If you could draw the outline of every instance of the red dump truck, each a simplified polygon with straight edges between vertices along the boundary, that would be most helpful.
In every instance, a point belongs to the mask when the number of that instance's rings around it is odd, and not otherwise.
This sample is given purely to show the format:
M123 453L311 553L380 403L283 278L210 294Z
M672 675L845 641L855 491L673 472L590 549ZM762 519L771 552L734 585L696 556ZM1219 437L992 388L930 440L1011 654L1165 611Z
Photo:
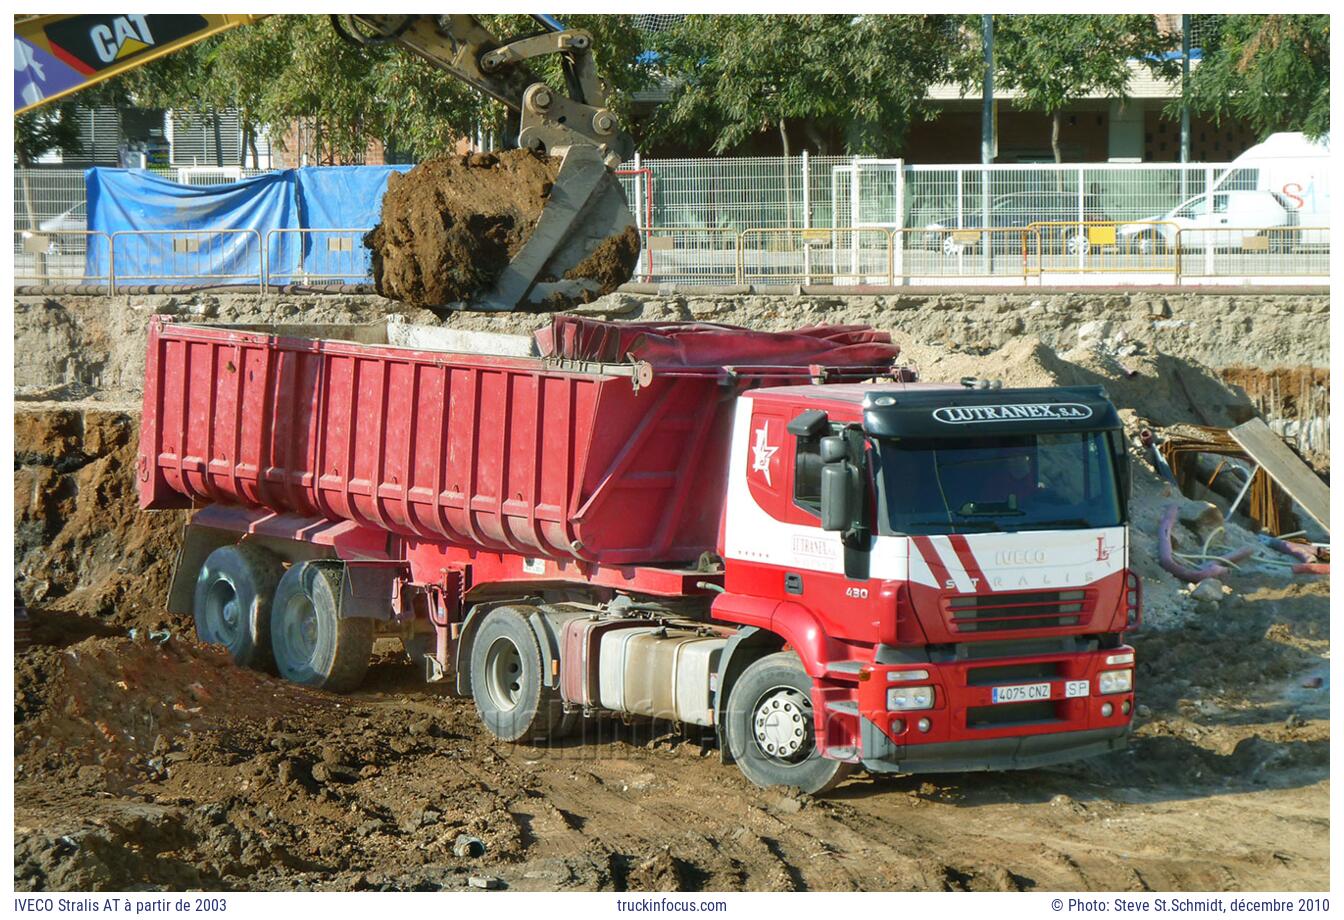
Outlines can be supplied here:
M1123 636L1140 622L1140 584L1127 565L1128 462L1117 414L1100 388L1005 389L970 380L943 386L915 381L887 337L865 327L820 327L777 335L703 324L610 324L563 316L531 338L488 335L467 343L453 330L396 323L324 327L189 325L160 317L151 322L138 475L142 508L192 508L167 605L194 617L201 638L225 645L237 661L313 687L348 691L362 680L375 637L398 637L427 676L473 698L484 725L501 740L552 740L605 711L713 728L724 756L754 782L826 791L858 765L872 771L951 771L1031 767L1123 748L1133 705L1133 653Z

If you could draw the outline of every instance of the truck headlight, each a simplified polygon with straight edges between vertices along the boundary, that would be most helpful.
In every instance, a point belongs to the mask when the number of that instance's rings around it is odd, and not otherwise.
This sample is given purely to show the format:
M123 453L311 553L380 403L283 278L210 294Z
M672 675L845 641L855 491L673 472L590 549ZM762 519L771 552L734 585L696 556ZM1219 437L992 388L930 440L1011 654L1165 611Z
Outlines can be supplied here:
M889 689L887 693L887 708L894 711L915 710L923 710L932 708L934 697L934 688L930 686L919 686L915 687L901 687Z
M1133 685L1132 678L1133 670L1125 670L1107 671L1099 673L1098 682L1098 693L1102 695L1126 692L1131 690Z

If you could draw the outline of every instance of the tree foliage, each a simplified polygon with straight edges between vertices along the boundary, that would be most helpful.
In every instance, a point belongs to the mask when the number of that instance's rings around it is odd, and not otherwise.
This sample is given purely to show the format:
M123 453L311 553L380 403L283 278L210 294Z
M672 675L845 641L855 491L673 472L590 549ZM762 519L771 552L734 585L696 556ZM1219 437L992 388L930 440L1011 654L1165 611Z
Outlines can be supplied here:
M1015 90L1021 105L1052 117L1051 145L1057 162L1062 160L1059 139L1060 116L1064 108L1082 99L1098 95L1127 100L1132 60L1169 79L1179 73L1179 66L1166 58L1176 40L1158 32L1152 15L1099 15L998 15L993 20L993 44L996 90ZM968 26L980 37L980 17L969 17ZM964 74L974 73L974 68L966 68Z
M1191 72L1189 98L1192 109L1218 119L1229 116L1246 120L1262 137L1276 131L1299 130L1316 139L1329 132L1329 14L1313 15L1234 15L1210 17L1213 27L1202 42L1202 58ZM1167 110L1173 115L1179 112L1179 100Z
M912 121L928 115L923 103L929 86L943 77L955 37L948 17L907 15L814 15L688 16L655 39L660 69L673 85L672 97L659 112L654 132L663 138L698 136L720 154L763 132L778 132L784 154L794 153L789 132L790 123L804 122L816 143L828 129L842 137L846 151L864 154L897 150Z
M69 153L79 152L82 148L79 123L77 118L76 103L67 98L14 117L15 156L18 167L27 167L49 152L59 150Z

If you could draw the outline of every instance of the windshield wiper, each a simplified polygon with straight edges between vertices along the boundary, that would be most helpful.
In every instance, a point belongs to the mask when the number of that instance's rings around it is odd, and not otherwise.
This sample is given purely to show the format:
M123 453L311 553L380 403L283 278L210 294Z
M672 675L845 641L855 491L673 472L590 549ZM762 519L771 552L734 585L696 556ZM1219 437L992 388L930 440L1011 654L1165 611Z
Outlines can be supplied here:
M996 521L988 520L980 520L958 521L937 520L931 521L908 522L907 527L949 527L953 528L970 527L977 527L992 531L1000 531L1004 530Z
M1094 527L1091 521L1083 518L1062 518L1064 519L1044 520L1034 520L1025 522L1027 526L1034 527L1065 526L1070 526L1086 528L1090 528Z

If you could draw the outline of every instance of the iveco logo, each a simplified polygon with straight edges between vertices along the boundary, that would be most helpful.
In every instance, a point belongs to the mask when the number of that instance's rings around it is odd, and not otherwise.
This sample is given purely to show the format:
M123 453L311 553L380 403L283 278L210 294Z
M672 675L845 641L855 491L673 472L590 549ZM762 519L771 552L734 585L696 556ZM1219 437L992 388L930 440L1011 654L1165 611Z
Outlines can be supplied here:
M1011 550L999 551L994 554L994 561L997 566L1018 566L1036 564L1044 564L1047 556L1043 550L1035 550Z
M962 424L986 422L1073 420L1083 420L1092 416L1092 408L1082 404L1064 403L1060 404L1029 404L961 406L941 407L933 411L932 415L938 421L949 424Z

